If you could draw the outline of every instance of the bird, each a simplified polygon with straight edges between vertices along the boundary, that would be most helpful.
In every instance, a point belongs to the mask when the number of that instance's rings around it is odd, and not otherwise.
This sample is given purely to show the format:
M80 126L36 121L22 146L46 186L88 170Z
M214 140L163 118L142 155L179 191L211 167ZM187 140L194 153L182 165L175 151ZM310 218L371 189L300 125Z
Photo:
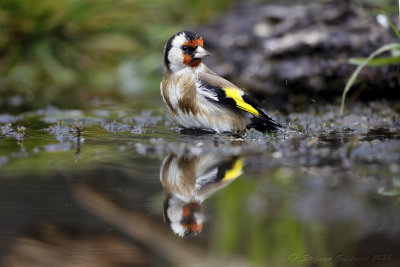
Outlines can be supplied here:
M185 238L198 236L202 232L203 224L205 217L202 211L201 206L202 202L212 194L228 185L243 173L244 159L238 156L221 156L213 153L198 155L192 155L188 154L178 155L171 151L164 159L160 169L160 180L164 191L163 210L164 220L171 230L177 235Z
M267 115L255 97L214 72L203 63L203 58L211 55L204 47L204 41L200 34L189 31L182 31L173 35L167 42L164 48L164 68L163 77L160 87L162 97L172 117L178 125L184 128L197 129L219 133L232 132L241 132L247 129L254 128L259 131L264 132L277 130L283 128L280 124Z

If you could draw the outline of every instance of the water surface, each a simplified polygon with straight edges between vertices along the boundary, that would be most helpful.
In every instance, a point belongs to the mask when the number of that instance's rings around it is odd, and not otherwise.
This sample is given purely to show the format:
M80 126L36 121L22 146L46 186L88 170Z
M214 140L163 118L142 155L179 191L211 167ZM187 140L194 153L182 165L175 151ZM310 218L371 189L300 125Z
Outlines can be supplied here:
M398 203L400 192L400 116L385 103L355 104L347 116L339 118L337 106L311 107L305 111L287 114L276 114L280 122L289 126L283 132L268 134L251 131L242 134L216 134L182 131L158 105L129 104L92 104L85 110L62 110L51 108L16 115L4 114L0 116L0 259L2 266L105 266L220 266L224 264L237 266L400 266L400 212Z

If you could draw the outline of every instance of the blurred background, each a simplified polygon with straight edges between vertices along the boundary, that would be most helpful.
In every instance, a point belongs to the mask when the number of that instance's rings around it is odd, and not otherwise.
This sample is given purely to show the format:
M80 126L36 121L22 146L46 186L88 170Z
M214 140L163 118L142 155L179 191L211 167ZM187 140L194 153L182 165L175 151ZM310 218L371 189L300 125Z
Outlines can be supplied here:
M91 97L110 97L133 96L139 93L159 90L159 83L161 78L163 46L171 35L183 29L202 25L211 21L220 13L230 8L234 3L226 0L184 1L168 1L158 0L146 1L124 0L70 0L62 1L46 0L38 2L33 0L5 0L0 2L0 93L3 101L0 105L4 108L9 97L13 99L8 104L21 104L31 107L39 107L50 103L65 107L78 106Z
M83 107L86 102L95 97L104 98L138 97L138 95L150 95L159 91L159 83L162 77L162 54L164 45L171 35L184 29L194 29L207 25L212 29L212 24L220 19L228 11L240 8L242 1L219 0L187 1L180 0L176 1L154 0L147 1L127 0L66 0L62 1L48 0L39 1L29 0L1 0L0 5L0 108L4 110L9 109L28 109L42 107L50 104L62 107ZM347 0L334 2L334 4L347 4L357 8L368 6L363 15L371 17L384 10L390 14L397 13L397 0ZM248 1L254 5L269 3L274 1ZM282 4L289 5L295 2L286 0ZM215 48L215 54L222 53ZM252 14L242 14L250 18Z
M364 68L348 95L345 116L340 116L340 98L347 80L356 67L349 59L355 57L366 57L381 46L399 41L385 18L385 12L395 25L399 24L398 0L295 1L159 0L0 0L0 267L83 266L308 266L400 266L400 77L399 73L400 49L384 54L379 66ZM163 74L163 48L170 36L185 29L203 34L206 48L214 55L204 60L213 70L256 95L269 114L288 127L281 132L264 134L250 130L240 135L184 133L173 120L161 100L159 85ZM202 204L205 219L202 234L194 239L180 239L163 221L164 195L169 190L160 183L160 171L169 153L195 158L206 155L243 158L242 174L228 185L215 191Z

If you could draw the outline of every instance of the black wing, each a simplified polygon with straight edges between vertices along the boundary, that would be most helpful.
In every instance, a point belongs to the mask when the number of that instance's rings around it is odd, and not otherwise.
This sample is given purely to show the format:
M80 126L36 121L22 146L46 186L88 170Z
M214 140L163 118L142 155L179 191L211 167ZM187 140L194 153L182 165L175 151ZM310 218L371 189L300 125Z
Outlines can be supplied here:
M253 115L251 118L251 123L247 127L256 129L263 132L278 129L282 127L279 123L276 122L263 111L260 104L258 102L252 95L246 93L229 82L217 76L212 75L208 75L209 81L202 79L198 79L198 91L209 100L233 108L245 111ZM223 85L219 86L212 84L220 81Z

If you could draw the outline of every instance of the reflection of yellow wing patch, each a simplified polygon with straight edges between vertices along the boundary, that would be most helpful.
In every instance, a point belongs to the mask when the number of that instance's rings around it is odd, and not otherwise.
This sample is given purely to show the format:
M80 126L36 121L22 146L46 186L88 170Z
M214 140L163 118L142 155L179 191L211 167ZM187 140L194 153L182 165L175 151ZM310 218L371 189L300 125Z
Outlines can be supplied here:
M227 87L225 88L221 88L225 91L226 97L232 98L235 102L238 108L239 108L255 115L260 116L262 115L252 106L244 101L241 95L241 90L240 90L236 88Z
M221 180L224 181L225 181L237 178L239 176L242 174L243 163L243 159L242 158L238 158L233 165L231 169L227 170L223 179Z

